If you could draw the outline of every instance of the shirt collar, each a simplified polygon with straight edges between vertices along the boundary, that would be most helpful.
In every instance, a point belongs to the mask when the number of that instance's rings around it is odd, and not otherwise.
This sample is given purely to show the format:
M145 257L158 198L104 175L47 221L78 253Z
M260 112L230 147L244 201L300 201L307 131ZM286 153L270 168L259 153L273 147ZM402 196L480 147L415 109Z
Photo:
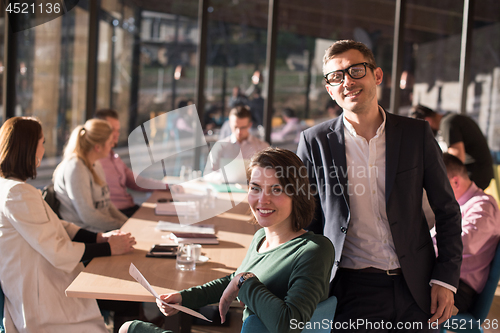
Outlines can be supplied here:
M248 142L249 143L253 141L253 137L250 133L246 140L244 140L240 143L243 143ZM236 138L234 134L231 134L230 138L230 142L234 144L234 143L238 143L237 142Z
M384 133L385 129L386 119L386 115L383 109L379 106L378 107L380 112L383 118L383 122L382 123L377 130L375 138L378 137ZM357 137L358 136L353 126L345 117L345 113L342 113L342 120L345 127L353 137Z
M478 190L479 189L475 183L473 181L470 186L467 190L457 201L461 207L462 206L466 203L466 202L470 200Z

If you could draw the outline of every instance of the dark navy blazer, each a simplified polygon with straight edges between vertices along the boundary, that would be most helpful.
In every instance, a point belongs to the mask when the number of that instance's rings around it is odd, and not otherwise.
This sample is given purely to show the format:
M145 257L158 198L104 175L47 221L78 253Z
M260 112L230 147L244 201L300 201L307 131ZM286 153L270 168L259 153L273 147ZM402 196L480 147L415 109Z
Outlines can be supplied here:
M430 280L435 279L457 287L459 279L462 256L461 227L461 213L448 180L440 149L427 122L386 113L386 124L385 128L386 142L386 211L395 248L405 280L415 300L423 311L430 313ZM344 241L349 228L350 217L349 198L346 191L347 179L343 118L342 116L305 130L301 135L297 153L307 167L311 183L317 188L316 199L318 203L315 218L308 229L326 236L331 240L335 248L335 262L331 278L333 280L341 258ZM436 217L436 227L439 257L436 258L428 226L422 211L423 188L427 191L427 195Z

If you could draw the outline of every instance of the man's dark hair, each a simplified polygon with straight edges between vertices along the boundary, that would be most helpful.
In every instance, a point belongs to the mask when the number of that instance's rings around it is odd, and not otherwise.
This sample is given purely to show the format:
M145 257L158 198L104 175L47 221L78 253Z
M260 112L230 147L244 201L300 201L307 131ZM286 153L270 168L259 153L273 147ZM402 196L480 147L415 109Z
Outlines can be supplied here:
M248 107L244 105L238 105L231 109L229 116L234 115L238 118L242 119L247 118L249 118L250 122L252 119L252 115L250 110L249 107Z
M188 100L181 100L180 102L179 100L177 107L178 109L188 106Z
M351 40L340 40L331 45L325 52L323 59L323 72L325 68L325 66L329 61L337 55L341 54L350 50L353 49L357 50L362 53L367 62L373 66L373 68L377 68L376 62L374 56L372 52L365 44Z
M119 117L117 111L112 109L99 109L101 110L97 110L94 115L94 118L104 120L106 120L107 117L115 119L119 119Z
M423 120L426 118L430 117L434 117L437 113L431 109L425 106L419 104L414 106L413 106L410 112L410 117Z
M443 160L446 167L447 172L448 176L449 176L453 177L458 175L463 177L467 179L468 175L466 167L462 162L460 159L455 156L448 153L444 153L443 156Z
M282 111L282 115L283 115L289 118L293 118L297 115L295 115L295 111L293 109L289 108L284 108Z

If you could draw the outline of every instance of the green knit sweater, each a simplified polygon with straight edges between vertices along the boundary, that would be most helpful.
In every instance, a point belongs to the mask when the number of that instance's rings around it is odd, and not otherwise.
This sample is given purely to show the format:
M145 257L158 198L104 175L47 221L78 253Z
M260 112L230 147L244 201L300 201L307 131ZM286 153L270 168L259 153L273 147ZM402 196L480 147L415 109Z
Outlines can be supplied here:
M308 232L264 253L258 253L258 248L266 236L263 228L256 232L246 256L240 267L232 274L196 287L181 291L183 305L194 309L213 303L217 303L226 287L235 275L241 272L253 272L257 278L250 278L242 285L238 298L246 305L243 316L244 321L250 314L256 314L270 332L293 332L290 328L290 320L295 319L299 322L307 322L311 317L318 303L328 298L329 284L331 271L334 260L334 249L332 243L326 237Z

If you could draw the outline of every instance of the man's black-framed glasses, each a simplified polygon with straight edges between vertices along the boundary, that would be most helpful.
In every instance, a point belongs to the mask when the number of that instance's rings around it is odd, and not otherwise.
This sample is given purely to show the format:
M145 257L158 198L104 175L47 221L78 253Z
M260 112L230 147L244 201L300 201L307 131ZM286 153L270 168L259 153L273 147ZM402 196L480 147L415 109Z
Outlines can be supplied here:
M351 78L356 79L360 79L366 76L366 66L372 69L376 68L372 64L365 62L362 63L354 64L347 68L343 70L338 70L327 73L324 77L327 83L332 86L338 86L343 82L345 77L346 72Z

